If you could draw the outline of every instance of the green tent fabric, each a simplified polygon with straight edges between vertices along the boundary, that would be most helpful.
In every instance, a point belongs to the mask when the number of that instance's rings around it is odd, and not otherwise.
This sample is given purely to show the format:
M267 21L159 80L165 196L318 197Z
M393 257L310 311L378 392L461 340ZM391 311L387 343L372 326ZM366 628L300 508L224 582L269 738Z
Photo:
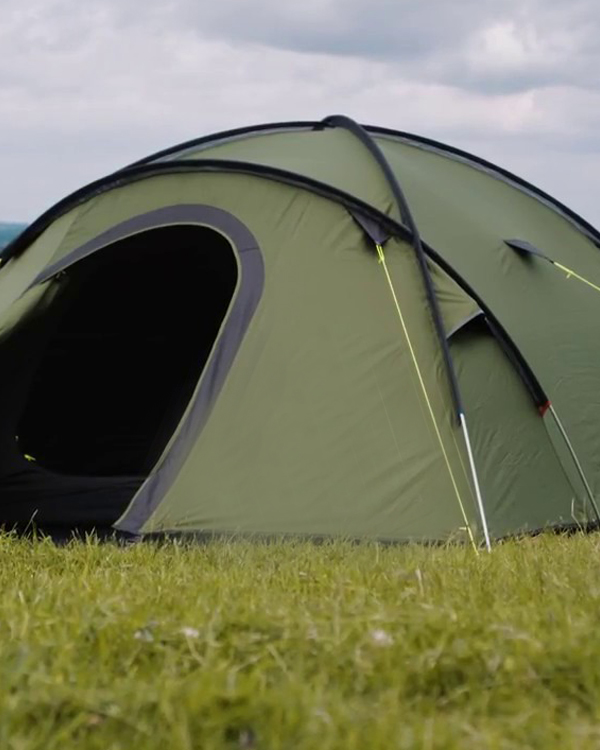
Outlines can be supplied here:
M167 533L332 536L399 541L466 541L478 546L512 534L597 524L600 489L600 351L597 320L600 309L600 233L558 201L504 170L454 148L412 135L368 126L337 115L320 122L278 123L216 134L160 152L79 190L46 212L6 248L0 272L0 524L24 526L32 521L44 528L107 528L142 536Z

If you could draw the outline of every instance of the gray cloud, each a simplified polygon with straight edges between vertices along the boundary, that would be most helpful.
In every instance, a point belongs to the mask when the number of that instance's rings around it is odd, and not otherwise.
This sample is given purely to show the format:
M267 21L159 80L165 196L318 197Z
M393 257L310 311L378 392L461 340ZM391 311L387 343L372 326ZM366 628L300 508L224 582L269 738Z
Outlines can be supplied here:
M184 12L199 34L248 42L256 42L277 48L307 53L323 53L354 56L386 61L399 66L415 80L443 82L484 91L511 92L542 85L573 83L598 85L600 15L594 0L463 0L451 3L443 0L334 0L297 4L266 0L224 2L205 7L180 0L171 6L174 18Z
M307 3L300 12L295 5L262 0L244 4L249 11L240 19L240 3L217 4L206 14L204 8L194 14L197 27L207 33L211 31L243 40L258 42L280 48L306 52L323 52L403 60L418 60L434 51L443 52L452 50L461 39L456 37L456 31L462 37L475 30L482 21L496 16L498 4L489 0L466 0L460 3L429 2L413 2L409 0L373 0L367 3L356 0Z
M436 0L305 0L301 5L272 0L170 0L85 0L3 0L0 44L0 219L30 219L71 190L151 151L218 129L279 119L317 119L336 111L366 122L394 127L444 140L498 162L547 189L591 219L599 223L600 109L600 11L592 0L462 0L456 3Z

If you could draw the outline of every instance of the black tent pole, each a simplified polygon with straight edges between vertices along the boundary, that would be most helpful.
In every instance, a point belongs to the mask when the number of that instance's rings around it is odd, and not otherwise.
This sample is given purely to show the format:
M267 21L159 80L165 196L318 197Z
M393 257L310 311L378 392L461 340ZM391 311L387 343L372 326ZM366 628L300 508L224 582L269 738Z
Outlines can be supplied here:
M446 338L441 312L429 270L420 235L406 198L397 179L379 146L363 127L350 118L342 115L334 115L323 119L322 127L340 127L352 133L368 150L382 170L391 190L399 210L401 220L411 234L413 246L422 277L434 325L441 348L450 386L451 394L457 417L463 432L479 511L487 550L491 551L491 544L470 437L457 379Z

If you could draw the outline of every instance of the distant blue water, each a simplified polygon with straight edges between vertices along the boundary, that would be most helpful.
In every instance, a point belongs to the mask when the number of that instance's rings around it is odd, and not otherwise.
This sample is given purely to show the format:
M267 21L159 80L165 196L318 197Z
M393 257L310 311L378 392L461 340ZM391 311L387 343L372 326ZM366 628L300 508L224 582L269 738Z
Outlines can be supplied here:
M26 228L26 224L18 223L0 222L0 251L16 236Z

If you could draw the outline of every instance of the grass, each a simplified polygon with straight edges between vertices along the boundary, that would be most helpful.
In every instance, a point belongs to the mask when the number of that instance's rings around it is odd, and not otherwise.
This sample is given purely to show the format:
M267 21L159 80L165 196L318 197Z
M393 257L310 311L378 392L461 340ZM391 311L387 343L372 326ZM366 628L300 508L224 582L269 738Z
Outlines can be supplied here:
M202 546L176 544L120 546L91 542L58 547L45 540L30 542L0 535L0 749L21 750L71 748L189 750L193 749L344 750L531 748L600 748L600 535L565 537L546 536L507 544L477 558L469 548L382 547L375 545L223 542Z

